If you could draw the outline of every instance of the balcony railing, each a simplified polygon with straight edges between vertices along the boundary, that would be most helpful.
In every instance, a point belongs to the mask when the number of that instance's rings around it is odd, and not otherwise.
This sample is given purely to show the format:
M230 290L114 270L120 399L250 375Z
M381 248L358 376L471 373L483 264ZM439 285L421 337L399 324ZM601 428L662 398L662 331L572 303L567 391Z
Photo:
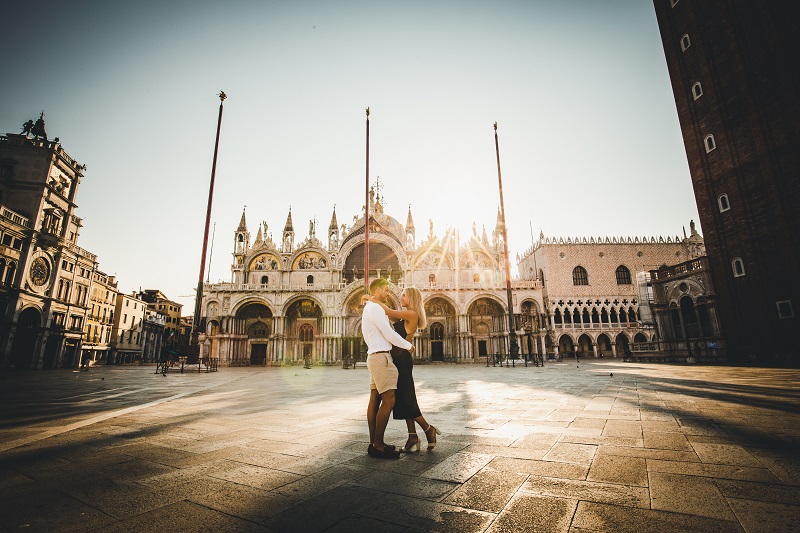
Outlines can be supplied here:
M687 273L707 269L708 267L706 257L701 257L674 266L650 271L651 277L651 281L661 281L683 275Z
M0 216L22 226L30 228L30 222L28 218L6 207L7 206L0 205Z

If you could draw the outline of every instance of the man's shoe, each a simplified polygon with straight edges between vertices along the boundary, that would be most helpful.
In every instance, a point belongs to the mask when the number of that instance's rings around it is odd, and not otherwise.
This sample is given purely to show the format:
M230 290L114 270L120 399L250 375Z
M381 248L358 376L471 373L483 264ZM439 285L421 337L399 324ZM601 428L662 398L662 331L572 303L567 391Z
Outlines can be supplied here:
M377 449L373 445L370 456L374 458L389 459L398 459L400 456L400 452L395 449L391 449L387 447L382 451Z

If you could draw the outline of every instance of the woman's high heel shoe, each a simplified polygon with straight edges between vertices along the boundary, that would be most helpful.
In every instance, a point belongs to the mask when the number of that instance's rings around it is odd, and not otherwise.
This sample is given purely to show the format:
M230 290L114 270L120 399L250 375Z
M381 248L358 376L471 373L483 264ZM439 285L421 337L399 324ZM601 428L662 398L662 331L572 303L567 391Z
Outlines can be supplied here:
M416 433L409 433L408 439L405 445L398 450L402 453L409 453L413 451L420 452L420 442L419 438ZM416 450L413 449L416 448Z
M428 442L427 447L427 451L431 451L435 448L436 444L436 435L442 435L441 431L437 428L429 424L429 427L424 431Z

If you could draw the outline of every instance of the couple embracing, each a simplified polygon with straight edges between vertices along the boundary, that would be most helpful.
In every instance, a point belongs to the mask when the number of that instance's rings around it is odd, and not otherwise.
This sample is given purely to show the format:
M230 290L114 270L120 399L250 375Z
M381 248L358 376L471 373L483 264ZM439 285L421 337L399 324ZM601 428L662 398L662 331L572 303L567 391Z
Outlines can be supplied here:
M417 329L425 327L426 319L420 290L410 287L406 288L401 295L401 304L405 310L394 310L386 306L389 290L388 280L378 277L369 284L370 295L362 298L365 304L362 316L362 332L368 348L367 364L370 374L370 395L367 414L370 437L368 453L371 457L391 459L398 458L401 452L419 451L421 442L416 432L417 423L425 434L429 452L436 446L436 434L441 435L440 431L425 420L417 403L412 373L413 364L411 356L416 349L408 339L412 339ZM392 412L395 419L405 419L408 429L408 438L404 447L398 449L384 442L384 433ZM389 317L397 319L393 328L389 321Z

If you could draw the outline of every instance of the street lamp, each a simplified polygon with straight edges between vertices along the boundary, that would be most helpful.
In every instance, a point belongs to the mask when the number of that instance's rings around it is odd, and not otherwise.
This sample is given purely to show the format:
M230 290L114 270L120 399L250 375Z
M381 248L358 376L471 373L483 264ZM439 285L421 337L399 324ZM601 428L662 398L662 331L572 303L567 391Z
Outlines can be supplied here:
M498 133L497 135L497 121L494 124L494 133L496 152L499 189L501 216L502 223L503 243L505 264L506 282L506 288L508 304L509 354L513 362L519 357L519 347L515 330L511 284L510 267L507 238L507 233L505 215L502 183L500 163Z
M223 109L223 103L227 96L222 90L218 95L220 101L215 144L210 182L204 231L202 252L198 282L196 293L196 299L194 312L190 345L190 354L193 359L196 355L199 361L200 351L199 340L198 338L201 325L200 320L203 292L203 281L205 270L206 254L210 223L217 158Z

